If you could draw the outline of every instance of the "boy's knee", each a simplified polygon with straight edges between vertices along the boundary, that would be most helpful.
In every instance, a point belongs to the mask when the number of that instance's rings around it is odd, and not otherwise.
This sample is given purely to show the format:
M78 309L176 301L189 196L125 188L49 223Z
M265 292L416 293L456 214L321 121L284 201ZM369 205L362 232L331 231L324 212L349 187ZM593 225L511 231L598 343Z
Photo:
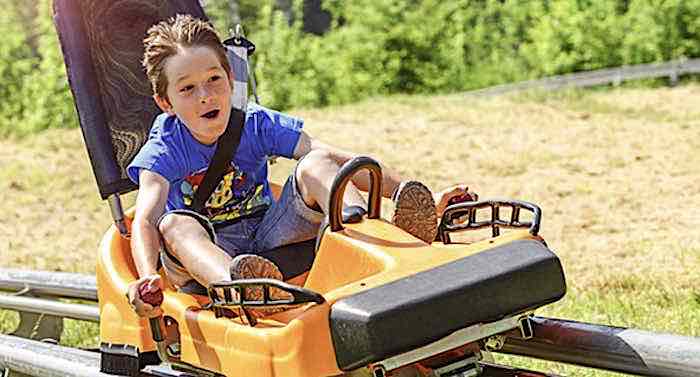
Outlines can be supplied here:
M298 164L296 170L297 178L303 181L316 178L318 174L328 169L323 168L330 165L337 167L337 165L328 151L322 150L311 150Z
M161 220L158 225L158 229L162 236L167 240L171 238L175 235L184 235L189 234L188 229L193 229L194 226L202 228L201 227L197 220L190 216L179 214L166 214Z

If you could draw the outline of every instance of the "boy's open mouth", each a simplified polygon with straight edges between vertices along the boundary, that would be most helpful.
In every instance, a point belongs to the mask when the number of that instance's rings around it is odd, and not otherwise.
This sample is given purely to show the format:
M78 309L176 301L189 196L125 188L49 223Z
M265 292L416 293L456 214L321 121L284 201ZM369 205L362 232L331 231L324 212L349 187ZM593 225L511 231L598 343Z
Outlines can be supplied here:
M218 115L220 110L216 109L214 110L212 110L202 115L202 117L209 119L213 119L217 117Z

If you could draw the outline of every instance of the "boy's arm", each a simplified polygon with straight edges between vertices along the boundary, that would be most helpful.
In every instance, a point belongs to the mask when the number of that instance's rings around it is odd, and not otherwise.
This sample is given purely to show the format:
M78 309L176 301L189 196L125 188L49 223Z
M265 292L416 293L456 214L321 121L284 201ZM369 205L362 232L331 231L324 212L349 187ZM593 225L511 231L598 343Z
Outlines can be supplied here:
M153 292L163 288L157 270L160 246L160 238L157 228L157 221L164 212L169 188L169 183L165 178L156 173L143 169L139 172L139 191L137 197L134 221L132 222L131 251L135 266L138 272L139 279L129 285L128 298L138 315L150 317L160 314L160 309L143 302L138 292L143 284L147 285L147 291Z
M305 132L301 130L301 135L294 150L293 156L295 160L299 160L311 151L319 149L329 152L332 159L339 165L341 165L358 155L354 153L345 151L336 147L329 145L311 137ZM390 197L401 182L401 176L394 170L380 162L383 177L382 184L382 196L388 198ZM365 170L353 176L352 181L359 190L368 191L370 186L369 181L369 175Z
M160 245L160 237L157 228L157 222L164 212L169 188L169 183L165 178L158 174L142 168L139 174L139 189L136 202L135 216L132 225L131 247L135 265L140 277L157 274L157 267Z

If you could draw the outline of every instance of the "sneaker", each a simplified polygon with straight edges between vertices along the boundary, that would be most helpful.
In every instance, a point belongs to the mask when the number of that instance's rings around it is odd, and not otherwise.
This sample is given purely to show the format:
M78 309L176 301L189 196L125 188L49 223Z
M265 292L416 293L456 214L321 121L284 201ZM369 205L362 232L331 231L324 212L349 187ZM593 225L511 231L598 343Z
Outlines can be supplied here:
M401 183L395 192L392 198L394 205L394 213L391 221L400 228L425 242L430 243L434 241L437 235L438 226L437 222L436 207L432 194L428 188L420 182L414 181L407 181Z
M230 268L231 279L234 280L260 278L276 279L282 281L283 275L277 266L269 260L261 256L250 254L242 254L235 257L232 262ZM271 314L280 312L286 309L282 307L268 307L257 309L249 309L250 313L259 318ZM246 300L263 301L263 287L246 288L245 294ZM277 288L270 288L270 299L290 299L292 295Z

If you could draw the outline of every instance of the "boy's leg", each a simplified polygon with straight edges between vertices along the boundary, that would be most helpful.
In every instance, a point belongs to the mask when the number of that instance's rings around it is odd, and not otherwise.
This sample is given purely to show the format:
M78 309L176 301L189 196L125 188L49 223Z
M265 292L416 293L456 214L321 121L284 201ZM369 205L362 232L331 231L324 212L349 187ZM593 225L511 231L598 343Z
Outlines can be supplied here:
M174 211L163 216L157 225L162 236L165 248L162 258L168 277L175 285L182 286L189 280L193 278L205 287L212 282L230 280L229 265L231 264L232 258L214 243L214 233L207 219L191 211Z
M427 243L433 242L437 234L437 223L436 206L431 193L427 187L419 182L409 181L401 184L396 191L393 197L395 207L392 222L404 230ZM301 200L306 206L295 206L302 214L312 208L320 209L325 215L328 210L331 184L341 167L331 158L328 152L316 150L311 152L299 162L294 173L295 187L298 196L297 201ZM365 200L351 181L346 188L343 206L345 208L356 206L366 208ZM291 243L284 240L276 240L277 242L268 242L262 245L265 249Z
M289 177L284 185L280 196L266 212L259 225L255 235L255 252L262 252L286 245L313 239L317 236L319 227L325 216L318 207L314 209L305 202L300 191L299 175L298 171L302 162L307 161L307 157L304 157L297 166L295 170Z
M277 267L271 262L264 258L249 254L238 255L234 258L226 251L216 244L216 236L213 228L206 218L194 212L186 210L177 210L163 216L158 225L165 244L165 249L161 258L167 274L172 283L181 288L193 278L205 287L213 282L234 279L261 278L269 278L282 280L282 275Z
M331 185L337 174L341 166L332 159L330 153L322 150L313 150L306 155L303 159L299 161L294 174L297 182L297 187L302 198L308 207L313 208L319 208L324 214L328 213L329 202ZM343 208L350 207L359 207L366 208L366 203L360 192L352 182L348 182L345 191L343 201Z
M397 189L393 197L395 207L392 222L402 229L427 243L433 242L437 234L437 225L436 205L429 189L421 183L416 181L408 181L402 183ZM311 152L299 162L295 174L299 191L304 201L309 207L318 206L326 215L328 211L328 205L331 185L340 168L327 152L315 150ZM359 191L350 181L346 188L344 199L343 208L358 206L366 208L365 202Z
M165 249L161 255L161 259L168 277L175 286L182 287L193 279L205 287L214 282L242 279L265 278L283 280L283 275L274 263L262 257L251 254L242 254L232 257L215 243L216 236L213 228L206 218L192 211L182 210L169 213L163 216L159 222L158 227L165 244ZM246 296L248 300L262 300L263 292L261 288L246 288ZM274 307L248 311L254 316L259 317L277 312L284 309ZM289 295L285 292L273 288L270 292L272 299L288 299Z

